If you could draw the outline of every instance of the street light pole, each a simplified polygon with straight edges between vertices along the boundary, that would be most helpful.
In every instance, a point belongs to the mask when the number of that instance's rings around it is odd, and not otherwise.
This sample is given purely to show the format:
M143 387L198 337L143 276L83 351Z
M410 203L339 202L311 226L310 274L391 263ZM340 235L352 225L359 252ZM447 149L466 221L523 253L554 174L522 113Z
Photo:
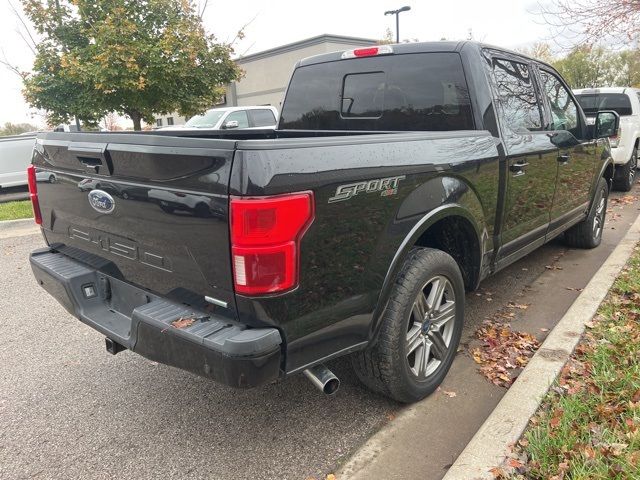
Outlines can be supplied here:
M396 17L396 43L400 43L399 26L399 14L404 11L408 11L412 8L409 6L404 6L400 8L400 9L387 11L383 14L386 16L387 15L395 15Z

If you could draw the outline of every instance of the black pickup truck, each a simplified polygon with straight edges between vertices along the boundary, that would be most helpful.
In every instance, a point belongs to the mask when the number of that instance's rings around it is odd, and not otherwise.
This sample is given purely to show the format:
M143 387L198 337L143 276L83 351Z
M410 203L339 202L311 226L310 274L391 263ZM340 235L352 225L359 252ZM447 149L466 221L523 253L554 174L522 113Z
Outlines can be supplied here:
M619 120L615 112L599 112L595 125L590 126L566 83L551 66L515 53L473 42L433 42L372 47L326 54L300 61L293 72L276 131L178 131L143 133L46 133L38 136L29 177L36 222L40 223L47 246L29 257L37 282L80 320L105 335L111 354L127 348L155 361L185 369L235 387L252 387L303 372L328 394L336 390L339 382L323 363L350 354L355 371L366 385L401 402L413 402L431 393L444 378L456 354L464 318L465 291L473 291L482 280L562 233L568 245L590 249L600 244L613 168L607 137L616 131ZM36 173L52 171L56 183L36 183Z

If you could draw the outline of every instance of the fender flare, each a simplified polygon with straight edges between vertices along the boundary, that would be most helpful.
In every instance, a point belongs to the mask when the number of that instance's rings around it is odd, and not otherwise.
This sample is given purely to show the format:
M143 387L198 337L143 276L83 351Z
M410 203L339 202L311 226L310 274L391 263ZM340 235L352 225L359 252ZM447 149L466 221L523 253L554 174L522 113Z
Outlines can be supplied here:
M613 159L611 155L609 155L606 160L601 167L597 175L594 179L593 184L591 190L591 203L593 203L593 199L594 193L597 187L598 180L602 177L604 177L604 174L608 167L611 166L613 170L611 179L608 179L607 181L610 191L612 188L613 176L615 173L615 165Z
M371 338L375 337L379 329L380 320L388 302L393 285L394 280L402 267L409 253L421 235L437 222L448 217L461 217L468 221L472 226L475 233L478 250L477 254L480 261L476 283L479 281L480 271L484 252L482 239L486 232L486 227L481 228L474 216L464 207L456 203L442 205L429 212L420 219L413 227L404 239L395 254L387 271L376 305L372 319Z

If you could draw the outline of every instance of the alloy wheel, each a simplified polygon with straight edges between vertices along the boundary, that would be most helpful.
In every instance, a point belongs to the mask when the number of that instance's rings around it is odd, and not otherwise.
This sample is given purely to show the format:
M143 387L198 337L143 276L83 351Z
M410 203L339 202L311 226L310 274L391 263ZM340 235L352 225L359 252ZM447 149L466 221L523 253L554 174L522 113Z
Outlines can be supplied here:
M601 235L604 222L606 203L606 199L603 193L597 205L596 212L594 217L593 228L594 239L597 239Z
M447 355L450 349L454 328L456 312L456 301L454 291L451 283L446 277L438 275L427 282L420 291L413 305L406 338L406 356L410 371L420 380L424 380L434 373Z

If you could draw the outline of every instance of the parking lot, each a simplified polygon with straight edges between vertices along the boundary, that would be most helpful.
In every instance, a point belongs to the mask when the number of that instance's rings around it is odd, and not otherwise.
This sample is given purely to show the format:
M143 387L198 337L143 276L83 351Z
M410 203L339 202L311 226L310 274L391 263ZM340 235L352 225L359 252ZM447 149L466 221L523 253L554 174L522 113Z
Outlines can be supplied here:
M0 297L0 478L57 478L63 471L66 478L133 478L318 479L335 470L380 427L393 420L401 406L365 390L351 372L347 360L334 361L330 366L342 381L341 391L333 398L323 397L302 375L256 390L242 391L229 389L182 371L154 363L126 351L114 357L105 352L103 336L71 317L63 308L35 284L28 263L29 252L44 245L39 233L22 229L16 237L6 230L0 232L0 256L1 260ZM539 335L541 327L552 328L638 214L637 186L627 201L612 205L602 246L592 251L569 250L556 240L484 282L480 292L467 294L467 322L463 343L469 343L478 324L514 300L532 305L519 321L521 327ZM424 402L428 413L415 425L422 437L405 450L409 462L411 455L428 455L431 470L416 473L416 478L440 478L505 391L480 378L467 351L463 348L442 389L458 392L454 399L437 392ZM403 439L398 437L394 449L403 449ZM376 478L390 478L381 469Z

